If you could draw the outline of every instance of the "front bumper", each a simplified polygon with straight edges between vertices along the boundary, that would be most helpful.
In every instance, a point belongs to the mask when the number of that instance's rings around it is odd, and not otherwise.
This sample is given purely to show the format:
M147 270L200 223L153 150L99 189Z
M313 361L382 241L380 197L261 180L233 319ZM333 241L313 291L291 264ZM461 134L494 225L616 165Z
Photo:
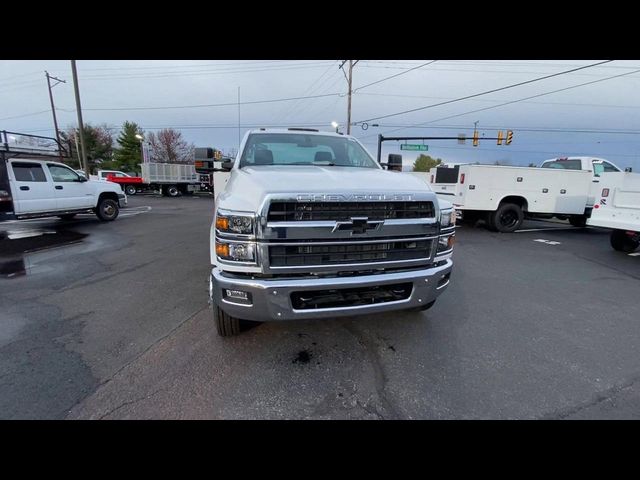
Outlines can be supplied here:
M122 208L128 205L128 200L126 194L122 193L123 194L118 194L118 199L119 207Z
M350 277L289 279L259 279L237 278L226 275L217 268L212 269L209 286L211 300L228 314L241 319L259 321L290 320L329 318L375 313L420 307L432 302L447 288L453 262L448 258L443 265L417 270ZM410 295L407 299L376 304L341 307L295 310L292 305L290 293L308 290L331 290L401 283L399 282L411 282L413 287ZM223 297L223 289L242 290L251 294L252 305L245 305L230 302Z

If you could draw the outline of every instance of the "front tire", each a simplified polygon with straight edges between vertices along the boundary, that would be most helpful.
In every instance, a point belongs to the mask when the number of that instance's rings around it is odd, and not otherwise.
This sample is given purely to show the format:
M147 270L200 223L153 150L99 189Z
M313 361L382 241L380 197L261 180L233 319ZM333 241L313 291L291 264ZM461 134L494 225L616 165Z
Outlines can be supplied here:
M119 213L119 209L118 202L110 198L101 198L96 209L96 214L101 221L113 221L118 217Z
M213 306L213 316L216 326L218 334L222 337L229 337L238 335L241 331L240 326L240 320L227 314L215 304Z
M125 188L125 193L129 196L135 195L136 193L136 188L132 185L127 185Z
M524 219L524 214L521 207L519 205L510 203L505 203L500 205L491 217L491 224L498 232L505 233L511 233L520 228Z
M615 230L611 232L610 241L611 245L615 250L627 253L631 253L637 249L640 245L640 241L634 240L631 236L627 235L625 231L619 230Z

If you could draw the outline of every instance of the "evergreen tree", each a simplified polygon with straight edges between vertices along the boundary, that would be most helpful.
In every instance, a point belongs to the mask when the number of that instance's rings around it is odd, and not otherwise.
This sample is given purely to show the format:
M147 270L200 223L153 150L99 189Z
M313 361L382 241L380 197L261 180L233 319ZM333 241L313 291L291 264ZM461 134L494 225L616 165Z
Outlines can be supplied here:
M114 162L118 167L118 169L127 172L136 172L140 171L139 164L142 163L141 139L137 138L136 135L142 136L143 132L138 125L134 122L125 121L122 127L122 131L117 139L118 146L114 156Z

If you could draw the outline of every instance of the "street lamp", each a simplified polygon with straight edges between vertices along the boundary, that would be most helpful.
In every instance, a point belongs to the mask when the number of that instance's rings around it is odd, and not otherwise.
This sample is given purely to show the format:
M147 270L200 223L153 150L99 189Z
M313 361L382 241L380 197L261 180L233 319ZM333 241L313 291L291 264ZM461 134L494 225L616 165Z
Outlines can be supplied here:
M140 139L141 151L142 159L143 163L147 163L145 161L144 142L144 136L138 133L136 133L135 136L139 141Z
M335 128L336 133L338 133L338 129L339 125L336 121L332 121L331 124L332 127Z

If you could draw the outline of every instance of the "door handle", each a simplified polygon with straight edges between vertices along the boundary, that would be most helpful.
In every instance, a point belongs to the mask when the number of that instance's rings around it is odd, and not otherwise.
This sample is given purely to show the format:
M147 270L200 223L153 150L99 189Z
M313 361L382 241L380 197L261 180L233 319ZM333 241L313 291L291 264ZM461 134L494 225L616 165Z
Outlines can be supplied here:
M26 186L20 186L20 190L25 191L31 190L30 189L30 187Z
M63 186L55 186L55 189L60 190L64 189L63 188Z

